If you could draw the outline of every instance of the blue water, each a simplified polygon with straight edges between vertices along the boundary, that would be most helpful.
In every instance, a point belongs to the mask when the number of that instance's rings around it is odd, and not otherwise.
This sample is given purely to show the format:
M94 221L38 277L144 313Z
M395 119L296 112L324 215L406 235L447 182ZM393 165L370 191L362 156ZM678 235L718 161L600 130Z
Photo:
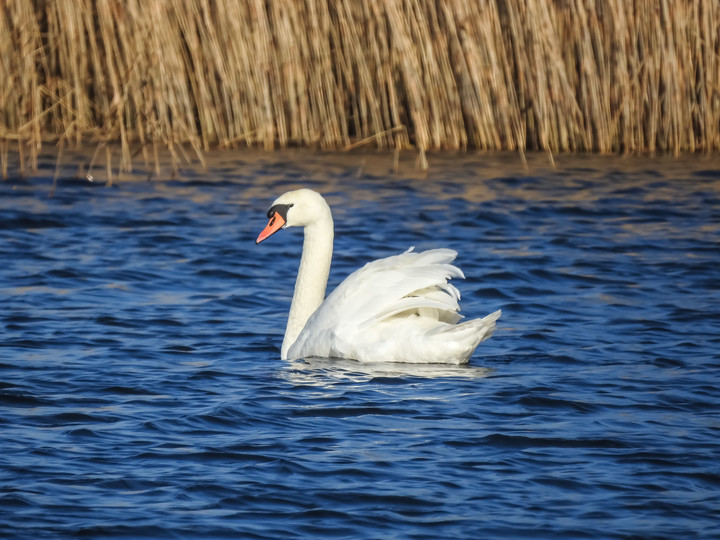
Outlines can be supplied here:
M39 173L24 180L13 171L0 188L0 535L4 538L555 538L719 538L720 526L720 160L705 159L562 158L554 170L540 155L525 173L515 156L434 156L426 179L406 163L394 174L391 156L236 152L213 156L207 171L187 167L176 180L163 172L148 183L142 170L110 187L70 178L84 155L66 155L54 197L49 197L55 160L44 155ZM330 287L364 262L415 247L453 247L468 279L457 282L466 316L482 316L501 307L503 314L494 337L480 345L468 367L364 365L349 361L280 361L279 351L300 252L301 231L287 229L255 247L269 205L278 194L301 185L321 190L334 208L336 241Z

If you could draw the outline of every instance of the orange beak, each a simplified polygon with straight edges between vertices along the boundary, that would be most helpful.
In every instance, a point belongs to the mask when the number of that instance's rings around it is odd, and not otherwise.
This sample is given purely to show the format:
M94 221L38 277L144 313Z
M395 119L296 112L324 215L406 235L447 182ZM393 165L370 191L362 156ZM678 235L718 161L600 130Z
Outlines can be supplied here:
M284 226L286 222L279 213L275 212L270 219L267 225L259 235L256 240L256 244L258 244L279 230Z

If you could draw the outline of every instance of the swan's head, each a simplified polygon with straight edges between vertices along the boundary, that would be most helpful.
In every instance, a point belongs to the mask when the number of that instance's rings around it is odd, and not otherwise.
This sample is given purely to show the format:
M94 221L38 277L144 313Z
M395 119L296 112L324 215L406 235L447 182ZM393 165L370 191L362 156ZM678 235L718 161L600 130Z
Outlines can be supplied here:
M305 227L310 226L322 221L329 221L332 228L332 220L329 206L323 197L318 193L309 189L300 189L285 193L274 201L267 213L268 223L256 240L256 245L284 227L298 226Z

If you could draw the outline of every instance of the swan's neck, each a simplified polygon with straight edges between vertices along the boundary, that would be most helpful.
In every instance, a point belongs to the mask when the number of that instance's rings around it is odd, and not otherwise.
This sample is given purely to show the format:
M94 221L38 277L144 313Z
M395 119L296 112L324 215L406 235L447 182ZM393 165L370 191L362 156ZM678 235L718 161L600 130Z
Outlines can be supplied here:
M281 351L282 358L286 359L289 348L297 339L312 314L323 303L331 264L333 245L333 221L328 209L327 216L304 228L304 236L303 249L292 301L288 317L288 321Z

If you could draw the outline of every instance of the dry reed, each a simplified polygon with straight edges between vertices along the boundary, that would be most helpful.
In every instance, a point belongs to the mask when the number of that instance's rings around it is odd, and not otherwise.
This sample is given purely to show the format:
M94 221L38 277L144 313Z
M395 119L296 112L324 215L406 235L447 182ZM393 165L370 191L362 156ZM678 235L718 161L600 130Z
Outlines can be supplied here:
M371 143L382 148L417 148L422 159L426 150L478 148L483 149L620 152L712 152L720 149L720 2L713 0L338 0L180 0L173 2L134 0L8 0L0 6L0 158L5 171L8 147L16 145L22 162L35 163L42 142L93 140L120 148L119 169L130 170L134 156L141 152L148 167L157 162L158 147L167 147L178 162L189 147L199 156L209 147L260 146L269 149L291 145L336 149Z

